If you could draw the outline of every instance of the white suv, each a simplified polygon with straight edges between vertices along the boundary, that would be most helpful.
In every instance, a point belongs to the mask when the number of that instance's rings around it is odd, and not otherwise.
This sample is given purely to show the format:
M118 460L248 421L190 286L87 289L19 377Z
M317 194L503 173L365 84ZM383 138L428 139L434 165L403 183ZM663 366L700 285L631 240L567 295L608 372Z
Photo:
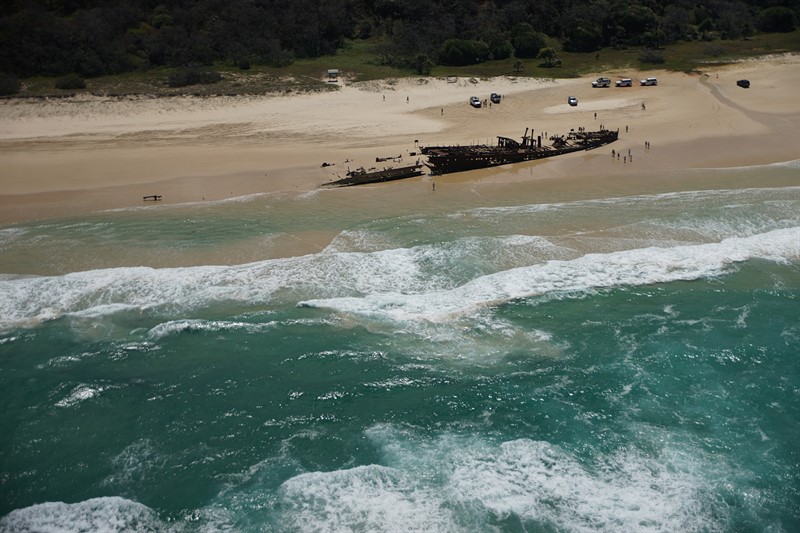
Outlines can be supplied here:
M611 83L610 79L605 77L601 77L596 80L597 81L592 82L592 87L597 88L602 88L609 87Z
M640 85L643 86L656 86L657 84L657 78L653 77L649 77L640 81Z
M620 79L615 82L616 87L631 87L632 85L632 80L630 79Z

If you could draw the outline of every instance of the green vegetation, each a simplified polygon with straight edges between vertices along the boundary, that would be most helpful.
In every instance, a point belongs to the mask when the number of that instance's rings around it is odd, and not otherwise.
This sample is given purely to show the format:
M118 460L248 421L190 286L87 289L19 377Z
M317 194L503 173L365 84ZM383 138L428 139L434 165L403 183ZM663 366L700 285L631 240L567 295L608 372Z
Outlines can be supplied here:
M55 88L61 90L66 90L85 89L86 85L85 80L77 74L72 73L65 76L56 80L55 84Z
M27 96L58 94L66 89L101 94L233 94L327 90L336 87L324 81L327 68L338 68L347 79L362 80L421 75L575 77L585 73L612 70L659 68L688 71L749 56L800 50L800 32L796 30L800 6L795 0L592 0L496 0L489 2L474 0L297 0L234 0L223 4L216 0L31 0L4 4L0 9L0 93Z
M202 84L207 85L217 83L222 80L222 75L216 71L199 71L195 69L188 69L177 72L170 75L167 83L169 87L183 87Z
M0 73L0 96L14 95L19 92L21 88L21 84L18 79L15 75L5 74Z
M216 83L178 87L169 87L170 77L184 70L166 68L86 79L84 92L107 95L149 94L156 95L192 94L197 96L304 92L334 90L338 85L325 82L327 68L338 68L341 76L358 81L418 76L415 70L399 69L380 64L375 52L379 45L368 41L348 41L335 55L297 61L286 67L253 66L245 71L233 66L218 64L213 67L221 79ZM535 59L506 58L468 66L432 66L429 74L436 77L455 76L485 78L497 76L519 76L549 78L569 78L602 71L644 70L652 68L689 72L734 62L742 58L789 52L800 52L800 36L796 33L760 34L746 40L726 41L721 40L680 43L660 49L665 62L659 64L645 64L641 62L642 47L623 49L605 48L593 53L564 52L547 47L540 51L540 57ZM15 87L19 96L59 95L63 91L55 91L53 77L24 78L20 91L20 81ZM553 66L547 67L548 55ZM556 58L561 62L560 67L555 62Z

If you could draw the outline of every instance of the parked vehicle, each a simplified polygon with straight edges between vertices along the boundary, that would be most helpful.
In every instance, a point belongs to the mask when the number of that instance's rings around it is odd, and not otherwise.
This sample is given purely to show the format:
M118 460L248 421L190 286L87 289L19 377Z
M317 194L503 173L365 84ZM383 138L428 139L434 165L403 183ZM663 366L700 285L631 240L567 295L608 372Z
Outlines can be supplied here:
M632 87L632 79L620 79L615 82L616 87Z
M481 108L482 104L481 105L481 100L476 96L472 96L469 101L470 105L476 108Z
M597 88L603 88L608 87L611 85L611 81L609 78L603 77L599 77L596 81L592 82L592 87Z
M648 77L648 78L641 80L640 81L640 85L643 86L656 86L657 84L657 78L653 77Z
M571 106L576 106L578 105L578 101L576 97L574 96L569 96L568 99L568 104Z
M750 81L745 79L741 80L739 80L736 82L737 86L744 88L749 88L750 86Z
M501 96L497 93L491 93L491 94L490 98L491 102L496 104L501 102Z

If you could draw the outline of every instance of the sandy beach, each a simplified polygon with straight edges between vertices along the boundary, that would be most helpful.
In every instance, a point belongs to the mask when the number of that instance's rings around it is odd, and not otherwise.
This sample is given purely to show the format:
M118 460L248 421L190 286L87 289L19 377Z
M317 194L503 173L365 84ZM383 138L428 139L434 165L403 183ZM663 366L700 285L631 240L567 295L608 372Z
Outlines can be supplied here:
M376 163L376 158L402 156L398 163L413 163L419 145L492 143L497 135L520 138L527 127L553 134L580 127L620 129L620 141L603 149L525 164L525 172L504 167L436 177L440 186L476 180L509 183L569 179L573 186L603 187L597 176L625 181L634 176L643 180L647 170L732 167L800 160L800 56L790 55L749 61L696 74L633 70L600 72L579 79L553 80L518 78L470 79L418 78L359 83L341 82L341 90L325 93L263 97L107 98L90 96L42 101L11 99L0 101L0 225L142 205L144 195L161 194L163 204L217 200L264 192L313 190L357 167L380 167L394 163ZM590 82L598 76L634 78L634 87L593 89ZM467 104L471 95L487 98L492 91L503 95L503 102L477 110ZM622 165L610 157L611 148L634 157ZM658 87L638 86L638 78L657 76ZM737 88L736 79L751 79L751 89ZM577 108L566 104L569 94L580 99ZM385 188L390 196L392 184L381 184Z

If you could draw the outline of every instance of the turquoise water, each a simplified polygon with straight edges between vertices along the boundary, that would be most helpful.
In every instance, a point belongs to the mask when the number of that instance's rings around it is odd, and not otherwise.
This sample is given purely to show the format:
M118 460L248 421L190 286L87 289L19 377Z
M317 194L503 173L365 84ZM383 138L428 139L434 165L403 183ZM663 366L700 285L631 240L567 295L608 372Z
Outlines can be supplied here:
M0 437L0 530L283 531L798 531L800 522L800 187L772 187L557 199L510 192L489 197L470 185L458 190L442 185L388 204L380 199L385 187L288 195L262 195L213 204L153 207L0 228L0 386L3 390ZM716 172L732 179L797 176L797 163Z

